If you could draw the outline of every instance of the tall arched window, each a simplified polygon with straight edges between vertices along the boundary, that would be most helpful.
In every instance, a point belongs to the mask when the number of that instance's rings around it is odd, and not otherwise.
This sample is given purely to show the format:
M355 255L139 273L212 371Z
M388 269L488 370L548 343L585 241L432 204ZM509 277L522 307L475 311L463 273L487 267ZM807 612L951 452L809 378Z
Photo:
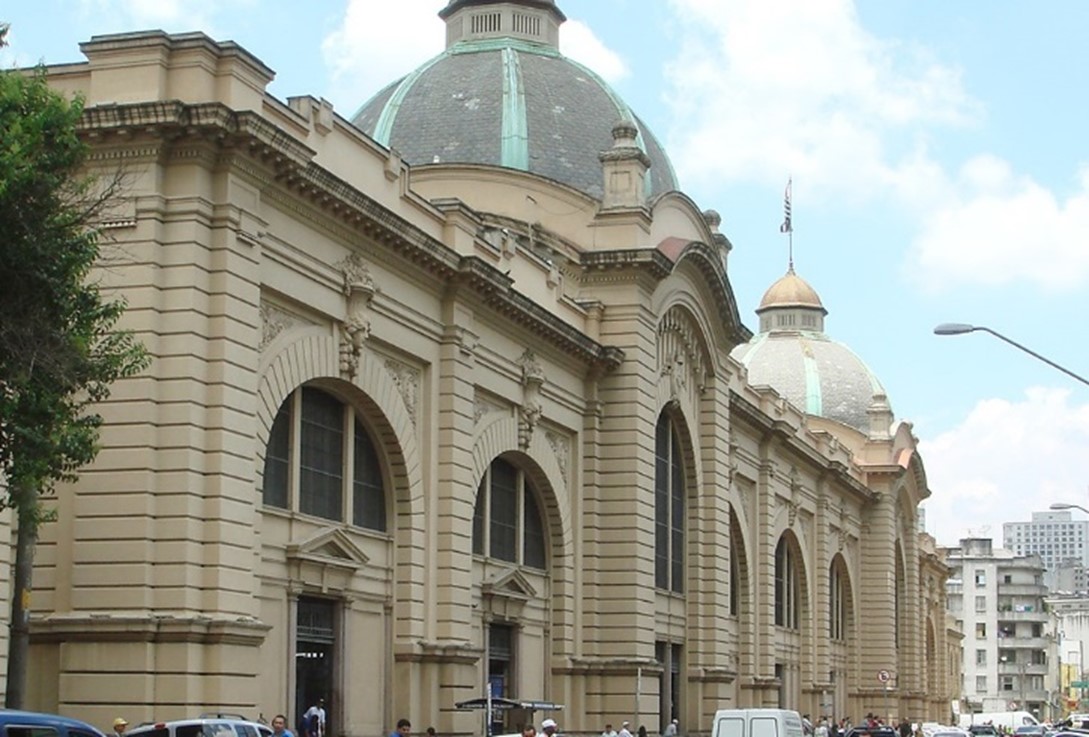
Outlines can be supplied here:
M263 499L266 506L289 509L335 521L351 520L353 525L383 532L387 531L386 488L378 453L372 439L352 407L331 394L313 387L300 387L282 403L273 424L265 457Z
M840 642L846 638L847 609L845 572L843 566L842 559L837 556L829 568L829 604L830 610L829 615L829 638Z
M785 537L780 539L776 549L775 560L775 624L785 628L798 630L800 626L800 608L799 573L793 550L792 550Z
M546 561L544 527L536 492L525 473L504 459L496 459L491 464L479 486L473 519L473 553L541 570L546 570Z
M731 616L738 616L741 612L742 597L748 586L747 575L747 566L744 548L744 541L736 512L731 504L730 515L730 556L729 611Z
M679 593L684 593L685 505L685 480L680 441L673 422L664 412L659 418L656 429L655 506L655 582L657 587Z

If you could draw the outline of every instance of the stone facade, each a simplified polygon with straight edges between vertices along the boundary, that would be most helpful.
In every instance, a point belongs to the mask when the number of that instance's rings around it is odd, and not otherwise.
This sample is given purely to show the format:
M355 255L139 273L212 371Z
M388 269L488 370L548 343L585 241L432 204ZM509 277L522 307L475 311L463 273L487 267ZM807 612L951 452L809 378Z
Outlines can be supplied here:
M322 695L335 734L383 735L401 715L444 734L480 733L480 714L453 709L491 687L509 697L558 701L564 732L589 734L626 718L655 732L675 715L687 733L706 731L718 707L779 705L858 719L870 710L921 721L946 719L950 692L943 564L917 526L917 504L930 493L909 425L870 434L804 414L769 389L751 387L730 351L748 339L726 274L726 236L681 192L644 201L625 175L603 201L529 173L469 164L409 167L313 97L276 100L265 92L272 71L238 46L195 34L98 36L81 47L88 62L49 68L51 84L86 98L84 129L97 170L125 172L129 188L105 227L111 241L101 283L129 300L125 326L137 331L154 358L148 372L117 385L103 412L102 453L57 500L58 521L44 529L36 561L30 705L106 723L119 712L134 723L211 711L294 715ZM620 152L599 165L641 177L646 162Z

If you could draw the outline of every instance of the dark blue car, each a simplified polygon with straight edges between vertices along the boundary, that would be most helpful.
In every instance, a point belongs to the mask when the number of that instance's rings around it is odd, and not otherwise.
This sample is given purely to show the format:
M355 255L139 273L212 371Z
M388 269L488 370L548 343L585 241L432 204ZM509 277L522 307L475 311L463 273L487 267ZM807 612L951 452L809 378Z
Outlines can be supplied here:
M106 737L101 731L89 724L75 719L52 714L14 710L0 709L0 737Z

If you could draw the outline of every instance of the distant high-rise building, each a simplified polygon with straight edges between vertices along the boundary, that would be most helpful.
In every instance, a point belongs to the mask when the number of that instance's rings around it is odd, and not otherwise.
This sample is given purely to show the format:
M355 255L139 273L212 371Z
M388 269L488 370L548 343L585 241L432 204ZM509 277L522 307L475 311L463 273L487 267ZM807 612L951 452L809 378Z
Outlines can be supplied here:
M1020 556L1038 555L1049 572L1055 572L1070 559L1075 559L1084 567L1089 566L1089 520L1073 520L1070 511L1032 512L1032 522L1008 522L1003 524L1003 547Z
M1009 550L993 549L990 538L968 538L961 541L959 547L946 549L946 561L952 570L946 586L949 612L957 619L965 638L963 648L963 707L973 712L993 712L1016 708L1029 711L1042 720L1058 716L1051 696L1057 688L1058 656L1051 617L1043 603L1048 591L1043 584L1043 568L1037 556L1020 556Z

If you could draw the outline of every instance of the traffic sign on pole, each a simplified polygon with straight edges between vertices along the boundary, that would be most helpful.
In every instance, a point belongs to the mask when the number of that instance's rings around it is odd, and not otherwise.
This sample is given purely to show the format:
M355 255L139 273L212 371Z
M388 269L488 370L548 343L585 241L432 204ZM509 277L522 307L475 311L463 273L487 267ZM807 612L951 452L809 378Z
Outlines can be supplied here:
M891 680L891 675L888 670L883 669L878 671L877 677L879 682L883 683L887 683Z

